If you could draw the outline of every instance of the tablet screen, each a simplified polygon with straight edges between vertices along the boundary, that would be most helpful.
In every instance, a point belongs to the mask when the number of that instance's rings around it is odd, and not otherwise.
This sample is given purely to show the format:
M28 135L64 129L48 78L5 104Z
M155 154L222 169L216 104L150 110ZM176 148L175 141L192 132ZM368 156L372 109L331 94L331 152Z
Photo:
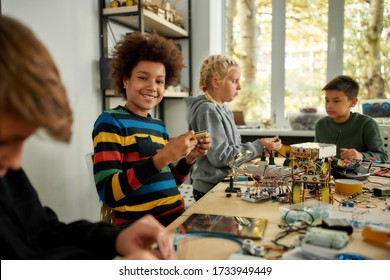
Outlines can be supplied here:
M178 228L178 233L188 233L201 232L205 233L209 232L222 234L226 234L241 238L260 239L263 237L264 233L267 223L267 219L235 216L214 215L210 214L204 214L194 213L189 216Z

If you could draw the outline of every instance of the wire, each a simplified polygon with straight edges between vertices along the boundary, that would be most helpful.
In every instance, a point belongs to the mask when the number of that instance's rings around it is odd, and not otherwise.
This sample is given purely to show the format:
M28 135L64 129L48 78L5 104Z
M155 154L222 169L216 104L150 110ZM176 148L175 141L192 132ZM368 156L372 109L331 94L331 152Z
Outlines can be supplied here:
M288 211L287 211L285 215L282 218L286 225L279 225L279 228L286 229L281 232L280 232L276 235L274 240L271 240L271 242L278 246L279 246L287 250L294 248L294 246L287 246L280 243L278 241L291 233L296 232L300 234L305 234L307 230L314 222L314 216L309 212L305 210L299 209L292 209ZM292 223L287 222L286 216L291 212L303 212L309 215L311 219L309 223L303 220L296 220ZM301 221L301 226L297 226L294 224L298 221Z
M276 153L285 158L290 160L292 159L288 157L279 152L280 151L274 150Z
M195 233L189 233L181 235L175 236L173 239L173 243L175 244L180 240L185 238L194 237L213 237L222 238L226 239L231 240L238 243L238 244L242 245L242 241L239 239L233 236L225 234L215 233L197 232L193 232Z
M296 222L300 222L298 221L304 222L309 225L312 225L314 223L315 219L313 215L309 212L305 210L301 209L289 209L285 214L282 219L287 225L288 226L292 228L295 223ZM299 219L294 221L293 223L289 223L287 220L287 217L290 212L302 212L308 215L311 219L310 223L305 222L307 221L301 220Z
M341 133L341 129L340 132L339 130L336 138L335 145L337 146L338 141Z

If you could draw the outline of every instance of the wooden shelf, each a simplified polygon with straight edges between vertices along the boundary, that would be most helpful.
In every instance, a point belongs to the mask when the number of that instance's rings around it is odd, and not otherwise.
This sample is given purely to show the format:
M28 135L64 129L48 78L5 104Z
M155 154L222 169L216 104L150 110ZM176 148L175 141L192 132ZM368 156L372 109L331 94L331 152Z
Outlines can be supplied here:
M116 32L122 35L132 31L138 31L144 33L156 33L163 37L177 41L182 47L183 45L186 60L185 64L191 69L191 0L188 0L180 6L179 15L183 17L185 29L182 25L177 25L169 21L162 15L149 10L144 7L141 0L136 5L130 6L123 6L115 8L107 7L107 0L99 0L99 18L100 50L100 86L103 96L102 108L105 110L111 107L111 103L117 104L123 97L114 94L111 83L108 79L110 68L110 55L109 50L112 46L109 44L108 39L109 32ZM156 111L161 119L164 120L164 100L177 100L185 98L191 95L191 71L188 71L188 80L183 80L183 86L178 88L177 87L169 88L165 91L162 104L156 107ZM110 23L117 23L121 28L111 30Z
M161 35L168 38L188 38L188 31L168 21L164 18L156 14L149 10L143 9L144 21L144 25L145 31L149 33L156 32ZM103 15L112 19L112 20L136 30L138 30L138 5L128 6L113 8L103 8Z
M123 96L117 95L115 94L113 89L107 89L106 92L105 96L106 95L108 97L121 97Z
M189 95L189 93L187 92L180 92L166 91L164 95L164 98L168 97L169 98L177 98L175 97L179 98L188 97Z

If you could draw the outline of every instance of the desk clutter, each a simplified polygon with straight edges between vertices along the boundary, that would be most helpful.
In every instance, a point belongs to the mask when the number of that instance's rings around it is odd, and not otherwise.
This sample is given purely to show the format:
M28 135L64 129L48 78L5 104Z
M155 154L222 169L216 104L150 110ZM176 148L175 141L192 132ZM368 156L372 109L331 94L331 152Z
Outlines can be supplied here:
M226 198L226 204L232 203L231 207L235 208L239 205L243 208L249 207L257 210L262 218L195 213L191 214L175 228L177 250L190 250L178 240L196 238L213 238L212 245L217 244L219 239L231 240L233 244L239 244L239 249L232 252L225 258L232 259L287 259L302 260L309 259L332 260L351 260L376 259L370 256L370 250L360 250L355 247L356 242L365 243L365 247L375 246L384 248L387 255L386 259L390 259L390 197L375 197L368 189L354 197L339 194L335 194L334 204L324 203L315 199L309 199L302 203L295 204L283 203L270 199L266 202L254 203L242 200L236 195ZM271 205L275 209L279 209L279 219L274 221L277 225L278 230L270 230L268 216L271 212L264 210ZM222 189L212 194L219 194L222 199L224 190ZM195 211L200 209L195 207ZM256 221L261 221L260 225ZM240 182L237 186L244 183Z
M231 171L226 181L219 184L203 198L192 206L189 217L181 226L192 220L191 216L197 212L207 215L249 217L259 217L269 220L260 240L249 235L242 236L231 235L241 240L240 248L224 258L235 259L336 259L341 260L364 259L390 259L390 180L377 172L389 169L389 164L367 163L353 161L354 165L364 166L364 176L336 179L332 176L332 166L337 162L334 145L315 143L303 143L292 146L290 157L277 164L271 152L266 159L263 155L259 161L246 161L250 156L248 152L243 153L230 163ZM380 250L378 255L373 254L372 250ZM279 212L278 219L275 218L275 211ZM237 227L241 225L236 221Z

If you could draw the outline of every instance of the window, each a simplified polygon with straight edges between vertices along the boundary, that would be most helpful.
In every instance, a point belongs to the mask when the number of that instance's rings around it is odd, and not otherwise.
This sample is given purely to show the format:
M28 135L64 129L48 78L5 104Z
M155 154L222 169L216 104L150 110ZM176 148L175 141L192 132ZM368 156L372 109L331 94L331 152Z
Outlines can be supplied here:
M359 99L385 99L390 97L390 45L388 41L390 30L390 0L372 0L370 2L363 0L268 0L226 0L226 53L238 59L241 65L242 79L242 89L239 96L231 105L232 109L244 111L247 122L255 124L269 119L279 128L289 127L288 116L304 107L313 107L323 114L324 102L322 87L333 77L341 74L350 75L359 82L361 88ZM369 29L369 23L376 19L374 28Z

